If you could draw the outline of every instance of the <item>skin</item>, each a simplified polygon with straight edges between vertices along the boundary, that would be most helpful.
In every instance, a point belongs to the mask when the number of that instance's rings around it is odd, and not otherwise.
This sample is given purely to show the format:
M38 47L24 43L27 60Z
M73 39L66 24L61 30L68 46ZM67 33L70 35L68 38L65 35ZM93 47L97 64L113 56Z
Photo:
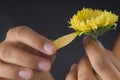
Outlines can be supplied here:
M120 59L120 35L117 40L113 49L113 51Z
M73 64L66 78L66 80L120 80L120 56L119 58L120 54L120 50L117 48L120 48L120 36L118 39L113 50L114 51L111 51L103 47L103 45L98 41L96 41L96 42L89 38L90 37L85 37L83 40L84 47L86 52L86 56L81 59L78 64Z
M49 71L51 69L51 65L54 60L55 56L56 49L52 41L37 33L31 29L25 26L20 26L13 28L8 31L6 37L4 41L0 43L0 75L1 79L0 80L30 80L30 78L32 78L31 80L38 80L33 78L36 77L38 77L39 80L40 76L36 76L37 74L45 76L43 75L49 76L49 78L52 78L50 74ZM45 80L47 79L43 78L41 79ZM54 79L50 79L52 80Z

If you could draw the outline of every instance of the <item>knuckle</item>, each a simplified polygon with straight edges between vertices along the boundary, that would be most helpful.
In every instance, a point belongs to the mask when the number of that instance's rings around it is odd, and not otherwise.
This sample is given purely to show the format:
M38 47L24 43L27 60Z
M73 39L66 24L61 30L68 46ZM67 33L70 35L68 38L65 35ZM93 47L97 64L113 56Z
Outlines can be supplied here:
M93 66L95 69L100 70L105 70L107 66L106 67L107 63L107 60L105 59L102 59L94 61Z
M8 38L10 36L15 36L13 37L19 36L25 33L23 32L27 29L29 28L25 26L20 26L13 28L9 29L9 31L7 33Z
M26 28L21 26L22 27L17 27L12 30L12 34L15 36L19 36L24 32Z
M4 43L0 45L0 59L2 60L6 60L9 56L10 58L11 53L10 55L10 49L12 46L10 44Z
M7 37L11 36L11 34L14 28L10 28L7 33Z

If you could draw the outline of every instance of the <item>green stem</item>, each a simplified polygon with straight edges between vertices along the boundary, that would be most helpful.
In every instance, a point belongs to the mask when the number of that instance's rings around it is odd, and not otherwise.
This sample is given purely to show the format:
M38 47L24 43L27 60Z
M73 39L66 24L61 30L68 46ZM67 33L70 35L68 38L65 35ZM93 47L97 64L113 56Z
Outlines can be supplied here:
M91 35L93 36L89 36L95 41L99 40L98 39L98 36L96 35Z

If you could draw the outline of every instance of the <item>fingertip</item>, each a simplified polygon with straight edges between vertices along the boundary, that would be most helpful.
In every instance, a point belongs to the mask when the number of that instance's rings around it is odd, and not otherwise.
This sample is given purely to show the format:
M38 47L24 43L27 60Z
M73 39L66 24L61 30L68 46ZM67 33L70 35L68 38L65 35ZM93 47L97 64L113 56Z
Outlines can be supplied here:
M38 65L38 69L44 71L50 71L51 67L51 63L48 61L39 61Z
M49 42L46 42L43 47L47 55L51 55L55 54L56 50L56 48L54 44Z
M19 70L18 74L21 79L30 79L33 75L33 71L31 69L27 69L25 68L20 70Z
M65 80L77 80L77 64L75 62L71 67L69 73L67 75Z
M52 43L53 45L52 55L55 55L57 51L57 49L55 45L55 44Z
M77 64L75 63L71 66L70 71L76 71L77 69Z
M95 41L91 38L89 36L85 36L83 39L83 43L85 46L91 44L89 43L98 42L96 41Z
M86 49L87 47L90 48L99 48L97 49L101 48L104 48L102 44L97 40L93 40L93 39L87 36L83 38L83 44Z
M90 37L86 36L83 38L83 44L88 44L90 39Z

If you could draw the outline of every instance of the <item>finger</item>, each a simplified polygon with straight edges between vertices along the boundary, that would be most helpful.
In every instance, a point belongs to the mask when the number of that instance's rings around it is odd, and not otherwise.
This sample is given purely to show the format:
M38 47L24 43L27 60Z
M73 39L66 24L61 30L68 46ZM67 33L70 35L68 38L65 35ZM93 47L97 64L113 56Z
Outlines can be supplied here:
M8 43L2 43L0 46L0 59L6 62L21 66L30 68L44 71L49 71L51 67L51 64L49 60L36 56L28 53L19 49Z
M25 51L33 54L37 56L48 60L52 63L53 63L56 57L55 53L54 55L47 55L37 51L35 49L28 47L27 47Z
M53 63L56 57L56 55L48 55L40 53L37 55L35 55L41 57L48 60L52 63Z
M39 71L35 71L32 78L29 80L54 80L54 79L50 72L45 72Z
M19 27L13 28L9 30L7 34L6 41L19 42L23 43L35 49L48 55L53 55L55 53L56 49L53 43L49 40L41 35L37 33L31 29L27 27L21 26Z
M99 43L101 42L96 41L96 42L89 38L90 37L85 37L83 41L85 49L89 59L92 66L100 77L103 79L101 80L116 80L114 79L119 80L119 74L120 76L119 72L111 62L105 52L106 52L106 49L102 46L103 45Z
M120 58L120 35L119 35L117 40L113 48L113 52Z
M73 64L71 68L69 73L68 74L66 78L66 80L77 80L77 64Z
M97 78L93 72L93 70L89 61L86 55L79 63L78 66L78 80L89 80L89 79L93 80L97 80Z
M114 53L108 50L106 50L107 55L111 61L114 66L115 64L115 66L120 72L120 59L117 55L113 54Z
M10 79L20 80L23 79L21 80L30 79L31 78L33 74L32 70L24 68L16 67L18 66L8 65L4 63L0 63L0 77Z
M28 46L26 46L25 48L24 46L24 51L29 52L27 53L31 53L35 55L43 58L49 60L52 64L54 62L56 54L55 56L55 54L53 55L47 55L40 52Z
M55 54L53 55L47 55L40 52L36 50L29 46L22 43L16 42L18 43L14 43L13 45L18 48L26 52L31 53L37 56L47 59L52 63L54 62L56 54L55 56Z

